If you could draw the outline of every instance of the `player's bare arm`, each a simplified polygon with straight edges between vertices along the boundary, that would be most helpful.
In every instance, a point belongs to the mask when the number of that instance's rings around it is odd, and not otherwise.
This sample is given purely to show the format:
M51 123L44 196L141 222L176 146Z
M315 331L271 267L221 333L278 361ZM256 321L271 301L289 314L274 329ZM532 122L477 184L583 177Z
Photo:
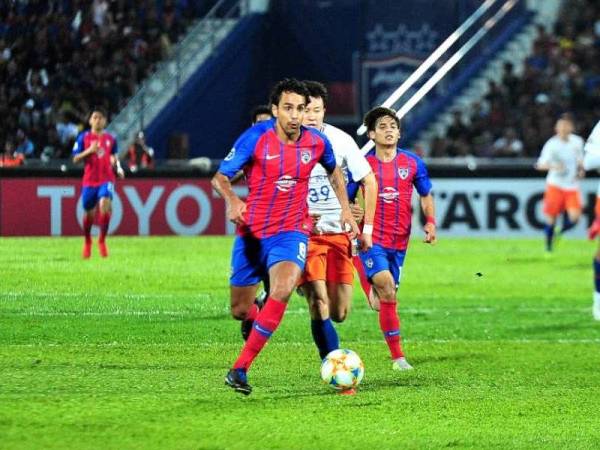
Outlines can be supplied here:
M125 173L123 169L117 156L113 155L111 155L111 164L115 167L116 171L117 174L120 179L124 179L125 177Z
M99 149L98 141L94 141L89 147L82 152L78 154L76 154L73 158L73 162L76 163L84 159L90 155L97 152Z
M221 196L226 201L227 216L230 221L238 225L245 223L244 216L247 208L246 203L239 198L234 192L230 181L226 176L220 173L218 173L212 178L211 183L213 187Z
M425 236L424 243L435 244L436 240L435 210L433 197L430 192L427 196L423 196L420 198L421 206L422 210L426 219L426 223L424 227Z
M559 162L557 163L551 163L543 164L537 163L534 167L536 170L546 172L544 171L555 170L559 172L563 172L565 169L565 165Z
M374 174L370 171L361 181L364 188L364 203L365 207L364 212L364 219L363 232L361 238L363 252L373 247L372 238L373 226L376 208L378 191L378 185Z
M344 178L340 168L336 166L333 172L328 177L334 191L340 203L342 209L341 216L341 222L343 226L349 225L351 229L350 236L351 239L355 238L359 233L359 229L350 209Z

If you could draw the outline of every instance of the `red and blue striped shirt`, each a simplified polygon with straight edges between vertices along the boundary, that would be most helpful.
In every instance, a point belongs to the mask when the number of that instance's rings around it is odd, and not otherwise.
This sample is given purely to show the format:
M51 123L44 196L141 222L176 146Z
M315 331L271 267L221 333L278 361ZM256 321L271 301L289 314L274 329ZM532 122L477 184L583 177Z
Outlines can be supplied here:
M245 220L246 224L238 228L238 234L245 235L249 234L259 238L272 236L285 231L299 231L309 235L310 231L307 198L309 177L314 166L320 162L329 174L335 169L336 161L330 142L322 133L312 128L301 127L301 133L298 141L292 144L283 144L276 134L276 123L274 119L256 124L240 136L220 166L218 171L230 179L242 168L246 175L249 190Z

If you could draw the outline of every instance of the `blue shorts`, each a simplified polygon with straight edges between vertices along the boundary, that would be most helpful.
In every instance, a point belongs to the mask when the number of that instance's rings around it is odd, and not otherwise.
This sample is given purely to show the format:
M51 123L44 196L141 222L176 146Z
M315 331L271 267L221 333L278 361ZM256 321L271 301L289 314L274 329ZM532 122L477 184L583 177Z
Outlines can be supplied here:
M406 250L388 249L376 244L374 244L370 250L360 253L360 258L364 267L368 279L371 280L373 276L379 272L388 270L391 273L397 287L399 286L401 277L403 264L406 254Z
M87 186L82 187L82 201L84 210L88 211L93 209L97 204L101 198L108 198L112 200L113 196L114 188L114 184L111 182L107 182L97 187Z
M254 285L267 278L269 268L278 262L287 261L297 264L303 272L305 264L308 236L299 232L293 231L289 232L283 232L267 238L258 239L250 236L237 236L234 242L232 253L232 263L230 285L240 287Z

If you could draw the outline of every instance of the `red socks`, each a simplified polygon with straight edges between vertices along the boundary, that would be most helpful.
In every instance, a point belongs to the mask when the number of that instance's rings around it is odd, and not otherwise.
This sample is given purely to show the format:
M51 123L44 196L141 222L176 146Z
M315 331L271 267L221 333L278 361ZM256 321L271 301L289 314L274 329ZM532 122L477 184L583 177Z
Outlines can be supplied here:
M90 217L86 214L84 214L83 219L83 226L86 244L91 244L92 240L91 235L91 230L93 223L93 218Z
M287 306L287 303L269 297L263 308L258 314L256 318L251 332L242 350L240 355L232 367L235 369L241 369L248 370L253 361L258 355L267 342L270 337L280 324Z
M400 324L399 317L396 310L396 301L385 300L381 299L380 304L379 319L380 327L384 335L385 340L390 350L391 356L393 360L400 358L404 356L401 347Z
M248 311L244 320L251 321L255 321L259 313L259 309L257 304L253 303Z
M108 230L111 217L111 213L109 212L107 213L101 213L100 216L100 228L99 243L104 243Z

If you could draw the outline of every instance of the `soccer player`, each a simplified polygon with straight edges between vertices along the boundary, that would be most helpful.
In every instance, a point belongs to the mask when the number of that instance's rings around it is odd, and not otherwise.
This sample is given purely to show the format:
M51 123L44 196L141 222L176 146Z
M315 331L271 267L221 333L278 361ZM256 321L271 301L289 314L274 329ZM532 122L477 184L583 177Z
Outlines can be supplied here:
M544 195L544 212L546 221L545 230L546 251L551 252L553 248L553 242L557 217L566 211L567 215L560 230L560 235L575 226L581 214L582 204L578 178L584 177L583 164L583 139L573 133L574 125L572 117L568 114L562 114L555 124L556 134L547 141L535 166L538 171L548 171L546 179L546 189Z
M424 162L417 155L398 147L400 136L400 122L393 109L377 107L365 114L364 123L367 128L369 138L374 141L375 147L365 155L378 182L378 201L373 227L373 248L359 254L366 274L378 299L379 307L379 324L391 354L393 370L409 370L413 367L407 362L401 347L400 325L396 298L410 235L412 214L411 199L414 186L420 197L420 202L426 221L424 228L425 236L424 242L432 244L436 239L436 228L434 214L434 201L431 193L432 185Z
M246 306L245 304L237 305L232 304L231 309L232 313L237 320L241 320L241 332L243 340L247 340L253 325L255 319L268 296L268 278L262 279L264 289L257 295L247 311L239 311ZM266 105L258 105L251 111L251 124L255 125L260 122L272 119L272 115L271 108ZM232 185L244 177L244 171L240 170L234 177L230 179ZM236 311L234 315L234 310Z
M115 177L113 170L114 166L120 178L124 178L124 172L117 157L118 151L117 142L113 135L104 130L107 120L107 113L101 108L94 108L91 113L89 119L90 130L80 133L75 142L72 153L74 164L84 160L84 172L82 186L82 201L84 210L83 225L85 239L82 255L84 259L90 258L92 245L91 230L96 212L96 208L99 203L100 213L99 217L100 225L100 232L98 243L100 255L104 258L108 257L108 249L106 245L106 237L111 216Z
M232 273L230 279L232 304L246 305L245 311L253 303L258 282L267 275L270 283L269 296L263 308L257 315L251 332L239 356L226 376L225 383L236 391L248 395L252 389L247 380L247 371L282 320L288 301L300 278L305 263L308 234L312 227L308 213L307 195L310 174L316 163L321 163L328 173L334 190L342 206L340 217L342 224L350 227L354 236L359 231L349 207L343 175L336 162L329 140L318 131L301 125L309 97L305 84L294 79L285 79L276 85L271 94L271 102L274 119L257 124L241 135L213 178L212 185L226 201L228 219L238 225L238 234L232 250ZM243 167L247 176L249 193L245 203L232 190L230 179Z
M316 223L309 239L307 259L301 288L308 301L312 335L322 360L329 352L339 348L338 336L332 321L343 322L348 312L353 291L354 268L352 262L352 245L339 221L341 206L333 190L326 171L321 165L317 163L310 176L308 195L309 214L313 217ZM303 125L320 130L331 142L337 164L341 168L347 181L349 177L362 183L365 191L365 225L361 239L364 250L372 247L372 228L377 198L377 182L369 164L352 138L345 132L324 122L328 93L324 85L315 81L304 81L310 93L310 102L306 108Z
M271 108L267 105L258 105L252 110L251 115L251 120L252 126L259 122L269 120L273 117L272 115Z
M598 121L585 144L584 168L587 170L596 169L600 169L600 121ZM593 259L595 289L593 295L593 306L592 311L594 319L600 321L600 245ZM600 232L600 187L599 185L595 208L595 219L588 231L588 237L593 240Z

